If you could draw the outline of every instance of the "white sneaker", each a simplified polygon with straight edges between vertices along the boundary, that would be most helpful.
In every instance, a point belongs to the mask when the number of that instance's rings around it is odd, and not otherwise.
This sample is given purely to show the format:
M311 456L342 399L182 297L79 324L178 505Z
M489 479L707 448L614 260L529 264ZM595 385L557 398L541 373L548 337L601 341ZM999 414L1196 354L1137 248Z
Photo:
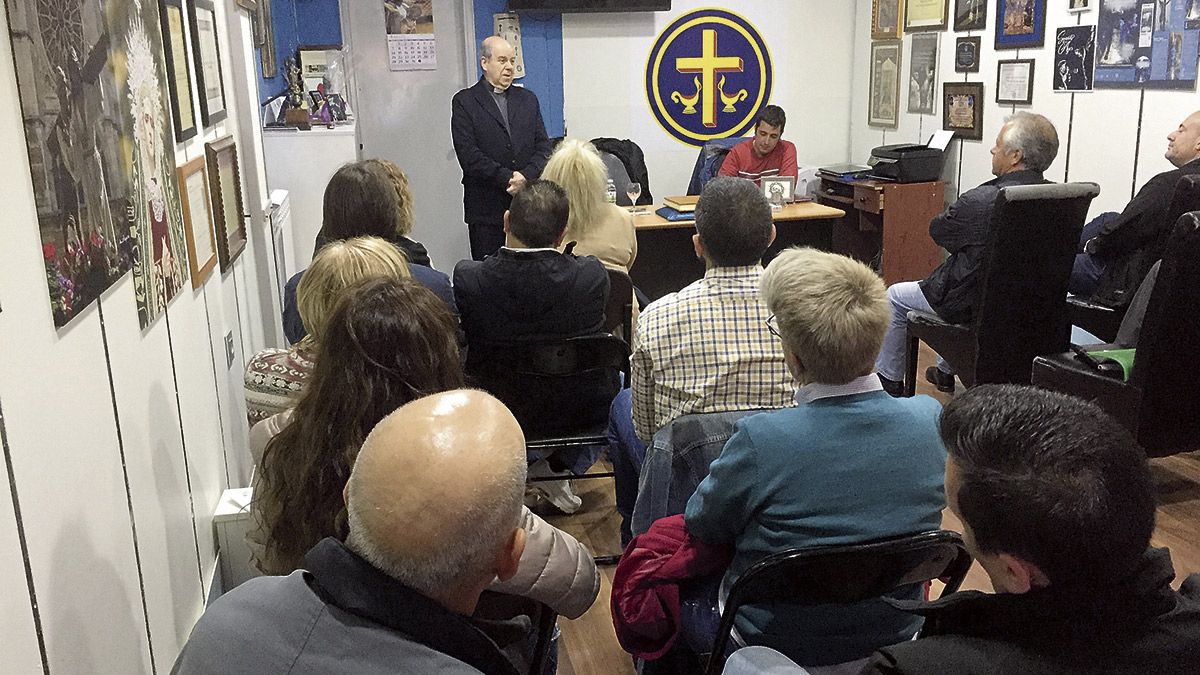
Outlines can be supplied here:
M541 481L530 483L530 487L539 493L557 509L565 514L572 514L579 510L582 504L582 500L574 494L567 479L557 481ZM551 469L545 460L539 460L529 467L528 474L531 477L571 476L569 471L556 472Z

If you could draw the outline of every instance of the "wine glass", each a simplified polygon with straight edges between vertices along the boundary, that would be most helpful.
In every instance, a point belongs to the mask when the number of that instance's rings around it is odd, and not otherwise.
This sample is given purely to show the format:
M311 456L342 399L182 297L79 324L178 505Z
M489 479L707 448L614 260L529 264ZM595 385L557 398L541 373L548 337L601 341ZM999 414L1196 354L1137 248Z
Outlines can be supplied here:
M638 213L641 211L637 206L637 201L641 194L641 185L637 182L632 182L627 185L626 193L630 200L632 205L632 213Z

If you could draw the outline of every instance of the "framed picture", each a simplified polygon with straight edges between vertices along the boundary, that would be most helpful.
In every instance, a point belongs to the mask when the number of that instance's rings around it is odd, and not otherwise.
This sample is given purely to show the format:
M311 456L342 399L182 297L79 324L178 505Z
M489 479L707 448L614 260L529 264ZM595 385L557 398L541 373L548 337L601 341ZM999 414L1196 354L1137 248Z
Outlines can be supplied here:
M899 103L901 51L901 42L897 40L873 42L871 46L871 60L868 123L872 126L894 128L898 126L899 114Z
M226 118L227 114L223 89L223 79L220 64L216 30L217 24L212 0L190 0L189 15L193 46L193 56L196 60L197 85L200 92L200 103L202 122L207 127Z
M258 8L255 23L258 27L258 31L260 63L263 78L275 77L278 73L278 65L275 54L275 38L272 25L271 1L267 0L258 1Z
M976 82L948 82L943 85L943 129L955 132L956 137L969 140L982 140L984 98L984 84Z
M793 201L794 191L794 178L790 176L771 176L769 177L762 177L760 181L763 194L771 204L782 203L789 203Z
M1053 89L1058 92L1081 92L1092 91L1095 63L1095 42L1096 34L1094 25L1076 25L1057 29L1055 43Z
M906 10L904 28L905 32L932 31L941 31L946 29L948 22L948 0L906 0Z
M901 34L901 23L903 7L903 0L872 0L872 39L898 39Z
M1138 1L1097 0L1096 58L1094 88L1186 89L1195 90L1197 78L1197 62L1200 57L1200 3L1195 0L1142 0Z
M997 0L996 18L995 49L1016 49L1042 46L1044 42L1046 4L1046 0Z
M1015 59L1013 60L999 60L997 71L996 102L1002 104L1028 105L1032 103L1033 91L1034 59Z
M236 143L232 135L205 144L206 164L209 177L209 190L211 197L211 209L215 226L217 250L222 272L228 271L232 264L245 248L247 240Z
M1067 11L1075 13L1089 11L1091 8L1091 0L1068 0L1069 4Z
M249 10L247 11L253 12L257 10L258 6L258 0L236 0L236 4L239 8Z
M160 20L173 125L177 142L185 141L195 136L198 131L195 116L184 29L185 18L182 0L161 0L159 6Z
M205 157L197 157L177 169L177 173L186 238L186 245L193 289L199 289L217 264L218 253L213 228Z
M955 0L955 8L953 30L958 32L965 31L982 30L986 29L987 5L987 0Z
M981 37L963 37L956 39L954 58L955 72L978 72L980 67Z
M909 65L908 92L908 112L919 114L934 114L936 106L936 90L939 35L934 33L912 35Z

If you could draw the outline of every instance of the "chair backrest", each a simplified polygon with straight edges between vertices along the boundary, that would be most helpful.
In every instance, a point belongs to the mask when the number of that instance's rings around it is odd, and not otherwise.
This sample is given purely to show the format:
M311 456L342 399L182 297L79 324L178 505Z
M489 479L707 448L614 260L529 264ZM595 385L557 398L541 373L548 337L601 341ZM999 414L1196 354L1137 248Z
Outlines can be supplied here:
M709 180L716 176L726 156L731 148L746 140L743 136L710 140L702 146L687 190L687 195L699 195Z
M1200 448L1200 389L1196 382L1200 369L1193 354L1200 341L1200 211L1181 215L1168 241L1142 323L1130 384L1141 390L1137 438L1150 456L1158 456L1180 451Z
M975 383L1030 383L1033 358L1039 355L1064 352L1068 350L1070 327L1066 304L1067 284L1082 227L1091 201L1100 191L1094 183L1065 183L1006 187L1000 190L992 214L991 229L982 260L980 308L976 317L977 353Z
M590 427L607 419L609 407L624 382L629 382L629 346L611 333L546 341L470 344L466 369L472 383L494 395L508 406L528 436L568 433Z
M854 545L809 547L789 550L766 557L746 570L731 587L726 600L707 673L715 673L713 666L722 659L737 611L742 606L772 601L803 605L832 604L848 604L882 596L901 587L941 578L945 583L942 595L956 592L973 562L959 535L953 532L937 530L928 532Z
M608 299L605 310L605 330L623 339L627 345L632 345L633 323L633 285L629 275L620 270L607 268L610 285Z

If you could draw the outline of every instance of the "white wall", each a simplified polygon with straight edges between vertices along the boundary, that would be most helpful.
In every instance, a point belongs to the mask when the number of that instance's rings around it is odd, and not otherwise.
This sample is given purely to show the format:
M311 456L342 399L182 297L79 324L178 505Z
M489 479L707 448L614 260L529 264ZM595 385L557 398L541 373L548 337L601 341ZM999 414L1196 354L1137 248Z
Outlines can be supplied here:
M5 234L0 253L0 404L8 489L0 499L0 572L9 585L0 596L0 623L6 672L167 672L201 610L217 564L210 516L224 488L247 484L251 463L247 448L242 369L249 355L277 339L280 320L272 284L261 281L273 273L268 230L258 201L264 181L254 148L241 147L247 209L253 215L248 249L226 274L216 270L199 290L183 289L161 317L143 331L139 326L129 274L58 332L52 322L18 100L11 95L0 102L0 156L10 158L5 170ZM241 106L233 85L231 40L239 51L248 50L249 22L244 13L231 14L234 0L216 3L229 118L175 149L179 165L204 153L204 143L239 130L239 118L257 125L254 111ZM0 90L17 92L6 17L0 12ZM235 358L231 368L226 368L225 333L234 335ZM45 647L43 656L37 637L39 623Z
M989 0L987 29L970 33L940 32L938 82L939 99L942 81L984 82L984 140L952 140L943 177L948 182L947 199L990 179L990 151L1005 116L1022 109L1046 115L1056 126L1060 139L1059 155L1045 175L1049 179L1098 182L1102 193L1092 202L1092 213L1122 210L1135 191L1153 175L1173 168L1163 157L1167 134L1200 105L1195 91L1145 91L1138 91L1109 89L1077 94L1059 93L1052 90L1052 59L1055 30L1061 26L1096 23L1097 10L1075 15L1066 11L1067 2L1048 2L1044 48L994 51L996 0ZM870 19L871 0L857 0L855 34L861 37L855 45L851 138L852 160L865 162L874 146L887 143L924 142L932 132L941 128L941 101L934 116L902 113L898 129L884 130L867 126L866 116L869 81ZM994 102L998 59L1027 58L1036 59L1033 104L1028 106L1000 105ZM978 35L982 37L981 67L978 73L954 73L953 52L956 37ZM907 78L911 37L903 37L902 80ZM907 95L902 92L900 109L907 110Z
M743 0L723 4L702 0L675 0L669 13L563 14L563 42L565 117L568 135L587 139L604 136L635 140L645 153L651 188L656 198L685 193L698 152L697 147L685 145L660 128L648 105L643 84L647 57L659 32L683 13L702 7L722 6L743 16L763 34L773 62L774 80L771 102L783 107L789 118L784 137L796 144L800 163L822 164L845 162L850 140L847 122L852 98L851 63L855 44L854 3L841 0Z

